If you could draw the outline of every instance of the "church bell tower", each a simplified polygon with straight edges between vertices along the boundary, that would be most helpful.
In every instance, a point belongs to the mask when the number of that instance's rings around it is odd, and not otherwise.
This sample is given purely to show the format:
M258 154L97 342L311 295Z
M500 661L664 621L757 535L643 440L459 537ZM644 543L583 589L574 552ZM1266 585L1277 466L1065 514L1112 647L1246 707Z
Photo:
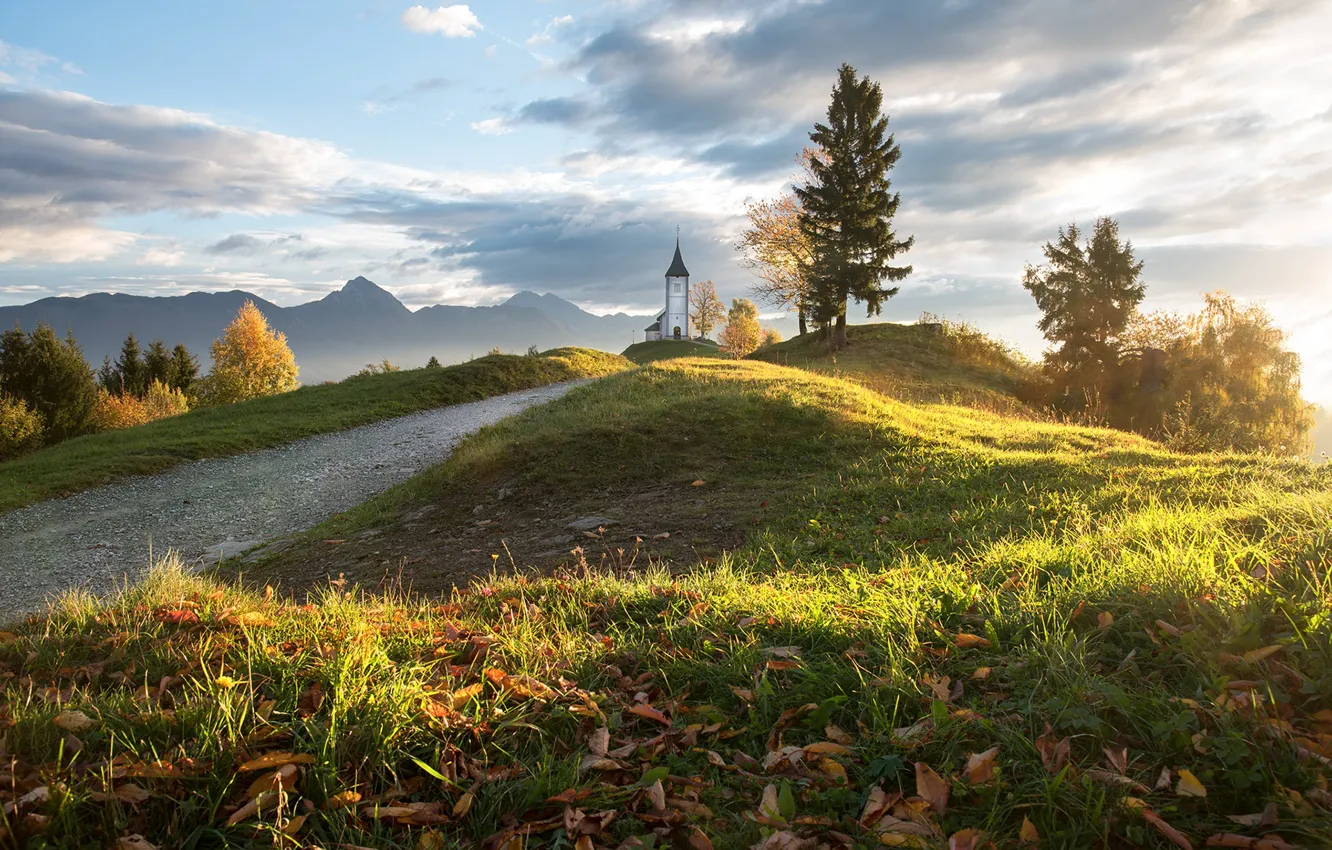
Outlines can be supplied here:
M691 336L689 322L689 273L682 259L679 241L679 230L677 226L677 242L673 260L666 274L666 286L665 309L660 321L660 338L666 340L689 340Z

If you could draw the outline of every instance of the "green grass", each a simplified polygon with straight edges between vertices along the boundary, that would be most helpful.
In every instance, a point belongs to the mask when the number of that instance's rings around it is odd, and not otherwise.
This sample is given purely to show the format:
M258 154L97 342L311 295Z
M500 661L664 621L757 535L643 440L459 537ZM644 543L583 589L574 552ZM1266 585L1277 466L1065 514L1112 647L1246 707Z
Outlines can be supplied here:
M467 438L449 462L329 525L347 532L426 502L440 504L439 523L471 523L470 504L503 480L519 501L551 496L572 507L651 481L751 529L749 543L708 563L654 564L626 552L610 567L487 576L441 601L326 584L305 600L209 579L168 566L108 603L73 596L0 637L0 728L12 778L0 786L0 806L45 787L0 826L31 847L102 846L131 831L172 847L270 846L293 814L307 846L478 847L572 848L579 814L616 813L593 847L640 846L794 846L784 832L833 846L968 846L965 830L978 830L996 847L1015 847L1028 820L1044 848L1173 847L1149 818L1160 818L1202 846L1212 834L1278 835L1295 847L1332 843L1328 766L1332 751L1332 470L1258 456L1174 454L1132 434L999 417L983 410L896 401L854 383L763 363L680 359L611 377ZM309 755L279 809L226 826L256 776L236 767L265 751ZM904 795L885 818L862 819L877 791ZM968 758L996 747L993 776L970 781ZM53 720L73 709L89 718L72 739ZM1206 788L1206 798L1177 794L1185 770ZM951 788L946 809L929 790L931 771ZM1271 806L1276 825L1236 823ZM330 802L349 791L361 795L353 811ZM597 757L599 728L608 729L610 756ZM1106 752L1126 755L1122 776Z
M1010 414L1032 415L1019 399L1027 385L1039 378L1038 369L1019 354L964 323L944 320L938 330L927 325L883 323L848 326L848 348L833 354L821 334L811 332L753 353L751 358L854 380L882 393L904 400L968 405Z
M725 356L716 344L702 343L690 340L680 341L662 340L660 341L647 341L633 344L622 352L623 356L637 364L642 365L666 359L693 357L721 358Z
M81 437L0 464L0 513L39 501L106 484L126 476L152 474L186 461L233 455L278 445L309 436L358 426L426 409L460 403L561 381L606 375L630 366L622 357L585 349L562 348L534 357L492 355L441 369L421 369L350 378L339 383L304 387L289 393L221 407L201 409L134 428Z

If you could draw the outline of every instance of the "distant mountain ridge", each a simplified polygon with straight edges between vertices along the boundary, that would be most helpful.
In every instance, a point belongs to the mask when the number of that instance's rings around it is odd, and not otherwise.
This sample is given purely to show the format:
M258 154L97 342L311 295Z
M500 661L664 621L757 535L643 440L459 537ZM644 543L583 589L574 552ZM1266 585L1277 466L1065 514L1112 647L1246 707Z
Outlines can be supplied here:
M651 317L620 313L601 317L555 295L524 291L495 306L432 305L412 312L388 291L364 277L357 277L319 300L284 308L245 291L195 292L180 296L145 296L110 293L49 297L24 305L0 307L0 329L18 325L26 331L45 320L61 335L71 329L92 366L99 366L104 356L116 357L126 336L132 332L143 344L160 338L170 346L182 341L208 368L210 347L246 300L253 301L275 329L285 333L301 368L300 380L310 383L342 379L368 363L388 359L403 367L421 366L433 355L447 364L487 353L493 347L519 354L534 345L541 350L570 344L616 352L625 348Z

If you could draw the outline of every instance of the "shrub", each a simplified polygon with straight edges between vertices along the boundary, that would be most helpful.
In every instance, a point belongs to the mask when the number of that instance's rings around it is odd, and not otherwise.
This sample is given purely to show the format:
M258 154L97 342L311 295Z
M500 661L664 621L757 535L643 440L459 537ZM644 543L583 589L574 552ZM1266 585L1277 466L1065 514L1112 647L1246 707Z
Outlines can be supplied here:
M144 398L140 399L128 394L113 394L101 389L92 419L94 431L115 430L137 426L152 421L182 414L189 410L188 401L184 393L155 379L149 386Z
M397 372L401 371L400 367L394 364L386 358L379 363L366 364L354 377L362 377Z
M222 337L213 343L211 351L214 362L213 371L205 378L200 380L199 395L203 402L210 405L228 404L249 399L291 391L297 387L298 366L283 334L271 330L264 316L252 302L246 301Z
M42 423L40 417L21 400L0 395L0 461L7 460L33 450L40 446L42 434Z
M758 322L757 307L747 299L733 299L731 308L728 314L728 323L719 335L722 350L730 356L736 358L742 358L753 352L760 346L761 332Z

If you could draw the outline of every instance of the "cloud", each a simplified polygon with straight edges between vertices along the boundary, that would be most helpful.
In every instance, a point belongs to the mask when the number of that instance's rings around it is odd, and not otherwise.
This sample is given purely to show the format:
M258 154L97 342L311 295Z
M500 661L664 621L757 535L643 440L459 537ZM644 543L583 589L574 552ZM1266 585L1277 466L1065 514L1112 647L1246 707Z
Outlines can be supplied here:
M243 234L234 234L204 248L203 253L214 255L231 254L251 255L257 252L268 244L253 236L241 233Z
M506 120L500 117L496 117L470 123L470 126L472 130L480 134L489 136L504 135L511 132L511 128Z
M541 31L526 40L525 44L529 49L553 43L556 30L574 23L573 15L566 15L553 18L545 25Z
M533 123L550 124L577 125L586 120L593 112L592 106L586 101L571 97L555 97L532 101L519 108L514 120Z
M427 34L437 33L449 38L474 37L483 26L467 4L459 4L450 6L439 6L432 11L423 6L413 6L404 11L401 17L403 24L412 31Z
M146 251L135 263L141 266L151 266L172 267L178 265L185 256L185 252L180 250L171 250L154 248Z
M65 262L105 259L135 242L135 235L103 228L98 222L103 218L171 210L202 216L230 212L265 214L294 212L312 204L323 186L348 175L348 160L339 150L325 143L219 125L199 114L144 106L115 106L75 94L44 91L0 91L0 257L0 261Z
M437 76L420 80L403 90L391 91L369 98L362 102L361 109L368 114L375 115L394 110L400 104L434 93L448 89L455 85L454 81L447 77Z

